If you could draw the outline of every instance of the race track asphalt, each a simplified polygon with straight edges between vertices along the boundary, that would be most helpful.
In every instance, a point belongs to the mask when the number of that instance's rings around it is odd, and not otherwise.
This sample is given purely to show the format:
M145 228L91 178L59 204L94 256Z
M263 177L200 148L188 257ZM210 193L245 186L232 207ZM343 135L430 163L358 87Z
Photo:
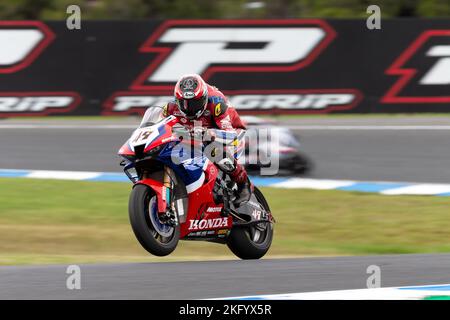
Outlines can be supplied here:
M218 261L196 262L82 265L81 290L67 290L66 285L66 266L22 266L0 267L0 299L196 299L251 295L365 288L368 275L366 271L369 265L378 265L381 269L381 287L425 285L450 283L450 254L310 258L248 261ZM443 118L425 118L318 119L284 120L283 124L292 127L301 137L305 153L315 162L315 170L309 175L315 178L387 181L450 182L450 120ZM131 132L139 119L128 119L120 122L71 122L69 128L66 122L9 120L0 122L0 168L49 170L120 171L115 153Z
M46 266L0 267L0 299L196 299L219 298L261 294L269 294L354 289L366 288L367 278L372 274L367 274L367 268L373 264L381 268L381 287L443 284L450 283L450 254L434 254L432 255L400 255L353 257L311 258L247 261L238 260L226 261L120 264L90 265L81 265L81 290L68 290L66 286L67 275L67 265Z
M308 175L313 178L379 181L438 182L446 183L450 181L450 121L446 118L407 118L399 118L325 119L306 119L285 120L280 123L292 127L303 143L303 150L314 162L314 170ZM91 171L120 171L118 158L115 154L121 145L126 141L139 119L130 118L122 121L84 122L69 122L73 127L67 128L67 122L49 121L43 123L36 121L0 121L0 145L2 149L0 160L0 168L19 169ZM421 130L420 126L436 126L437 130ZM13 126L32 124L38 127L26 128ZM446 129L438 130L439 126L448 125ZM413 125L410 129L401 128ZM53 128L46 127L49 123ZM381 129L388 125L388 129Z

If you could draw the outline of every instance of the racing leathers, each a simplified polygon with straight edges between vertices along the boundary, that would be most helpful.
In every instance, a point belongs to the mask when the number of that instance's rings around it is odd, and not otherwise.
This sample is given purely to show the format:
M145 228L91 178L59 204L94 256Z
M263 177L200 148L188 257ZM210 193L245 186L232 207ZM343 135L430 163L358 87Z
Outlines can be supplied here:
M195 129L196 125L206 129L211 128L237 133L242 130L246 129L234 107L231 106L228 100L223 93L213 86L207 84L208 92L208 101L205 109L201 116L194 120L187 119L179 109L175 102L168 102L164 107L164 116L172 115L177 117L185 127L191 130ZM246 170L242 165L238 163L233 154L225 152L222 157L218 158L207 153L206 156L220 169L228 174L232 180L236 183L238 188L237 192L237 196L234 203L237 207L241 203L250 199L251 193L253 187L250 182Z

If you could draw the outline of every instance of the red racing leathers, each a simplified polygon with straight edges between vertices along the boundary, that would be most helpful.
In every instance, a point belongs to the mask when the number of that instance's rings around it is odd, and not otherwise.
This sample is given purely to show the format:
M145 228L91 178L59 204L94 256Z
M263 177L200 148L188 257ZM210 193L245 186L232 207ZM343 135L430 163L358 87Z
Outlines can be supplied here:
M164 116L173 115L180 119L180 122L190 129L194 128L194 124L198 126L199 122L203 128L211 128L229 131L238 131L244 129L246 129L234 107L231 106L228 100L222 92L215 87L207 84L208 90L208 102L205 110L201 116L197 119L191 120L187 119L180 111L176 103L171 101L164 106ZM233 180L239 185L240 185L248 181L248 177L245 168L234 159L231 155L232 166L224 165L219 161L214 161L215 164L221 169L228 173Z

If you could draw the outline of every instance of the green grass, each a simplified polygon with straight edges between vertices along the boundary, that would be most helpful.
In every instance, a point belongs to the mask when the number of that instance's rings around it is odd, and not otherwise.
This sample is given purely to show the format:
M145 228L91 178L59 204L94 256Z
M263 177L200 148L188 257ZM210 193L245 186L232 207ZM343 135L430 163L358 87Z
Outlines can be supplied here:
M120 183L86 182L1 178L0 186L0 264L73 263L99 262L196 260L205 259L227 259L234 258L226 246L210 243L181 241L176 251L167 258L152 257L143 250L135 239L128 222L127 207L130 184ZM410 253L450 252L450 222L449 215L450 198L444 197L410 196L388 196L340 191L291 190L263 188L276 220L274 241L267 257L351 255Z

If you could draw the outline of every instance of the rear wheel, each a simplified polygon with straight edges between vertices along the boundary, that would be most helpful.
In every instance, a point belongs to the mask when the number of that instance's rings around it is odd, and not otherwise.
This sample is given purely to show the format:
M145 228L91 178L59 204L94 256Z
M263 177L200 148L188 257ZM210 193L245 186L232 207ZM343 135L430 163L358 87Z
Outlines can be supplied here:
M150 253L157 256L165 256L174 251L178 243L179 237L179 226L174 226L161 222L159 217L157 207L157 198L154 192L148 187L144 185L136 185L131 192L129 200L129 218L134 234L144 249Z
M233 227L227 239L227 245L235 255L242 259L258 259L264 256L270 248L273 237L273 223L261 223L259 224L253 225L246 227ZM268 213L270 209L267 202L259 189L255 187L254 193L258 201Z

